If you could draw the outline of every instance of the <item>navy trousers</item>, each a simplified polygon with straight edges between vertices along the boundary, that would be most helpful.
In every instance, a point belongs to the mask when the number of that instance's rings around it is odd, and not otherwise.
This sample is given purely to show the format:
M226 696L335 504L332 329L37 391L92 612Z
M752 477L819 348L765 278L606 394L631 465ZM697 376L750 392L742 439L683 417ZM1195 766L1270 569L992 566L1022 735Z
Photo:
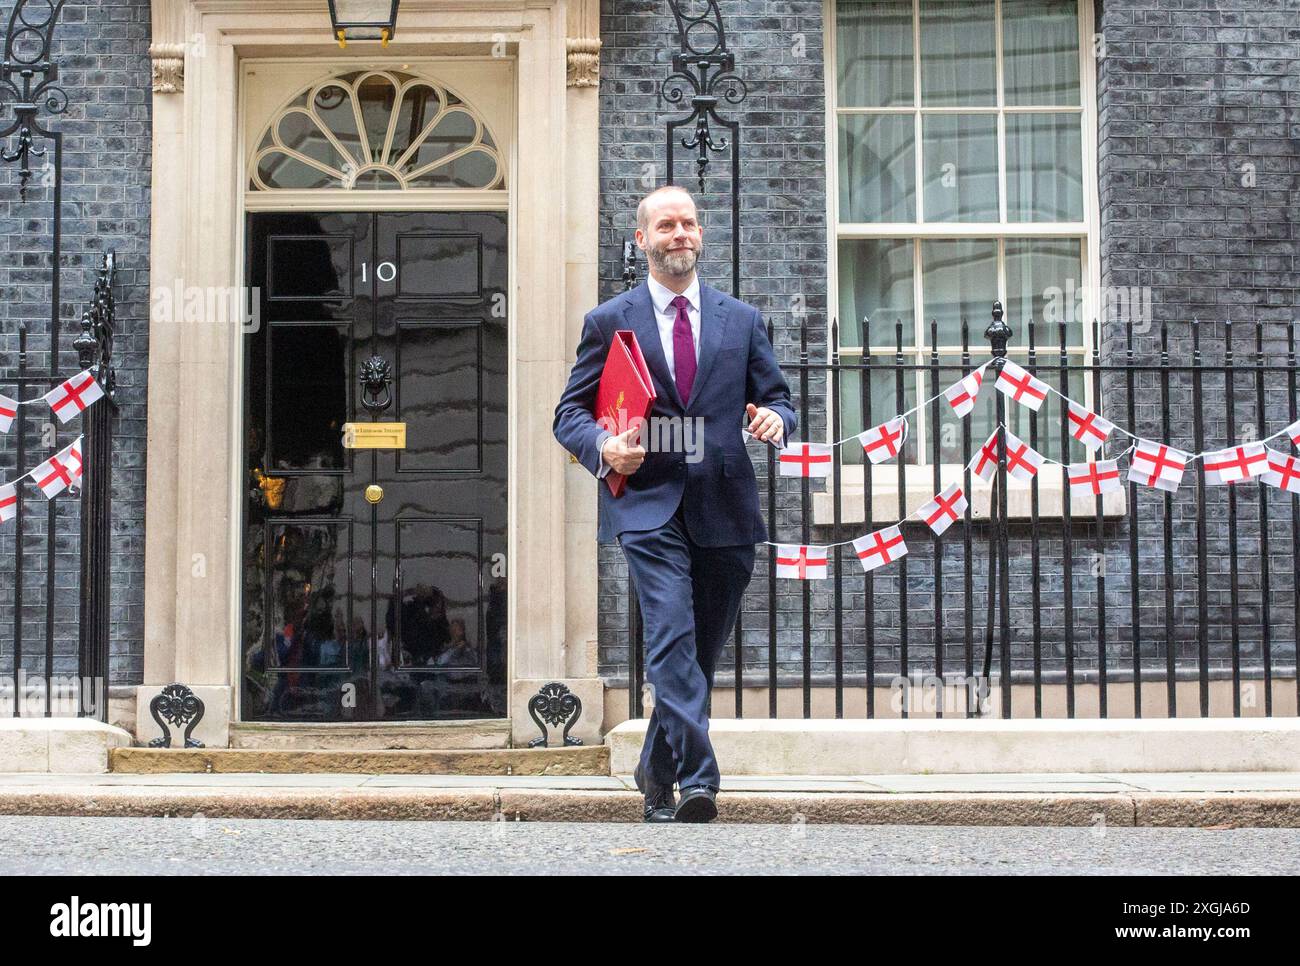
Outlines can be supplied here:
M699 547L689 538L681 506L660 530L624 531L619 538L642 610L645 646L645 677L653 692L653 707L640 760L649 784L670 787L675 779L679 786L708 785L720 789L720 774L708 733L708 703L718 655L734 628L744 591L752 576L756 552L753 544L718 547Z

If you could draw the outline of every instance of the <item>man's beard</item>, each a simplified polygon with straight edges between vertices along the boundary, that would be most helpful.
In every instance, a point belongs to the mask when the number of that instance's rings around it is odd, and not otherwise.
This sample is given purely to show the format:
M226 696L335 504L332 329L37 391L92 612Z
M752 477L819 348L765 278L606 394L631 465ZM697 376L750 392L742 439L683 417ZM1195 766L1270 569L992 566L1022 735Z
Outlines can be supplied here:
M650 263L658 273L672 277L684 277L689 275L696 266L701 253L701 249L688 249L674 252L670 252L665 248L657 248L652 246L648 251Z

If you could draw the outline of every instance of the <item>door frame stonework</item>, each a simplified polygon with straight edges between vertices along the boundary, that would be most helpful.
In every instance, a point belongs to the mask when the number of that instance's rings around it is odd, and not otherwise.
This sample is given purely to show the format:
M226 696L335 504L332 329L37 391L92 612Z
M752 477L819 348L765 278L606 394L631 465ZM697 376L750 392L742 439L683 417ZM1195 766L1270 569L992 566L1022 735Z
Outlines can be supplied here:
M563 681L581 697L585 711L576 735L599 741L604 689L596 675L595 499L589 474L568 462L551 435L551 413L562 390L584 313L596 304L597 166L596 94L590 62L591 39L575 42L575 34L595 34L596 0L403 0L396 40L380 55L377 45L331 45L325 0L154 0L153 199L150 270L152 287L226 291L242 286L245 161L240 78L248 59L295 58L314 63L394 64L402 59L508 57L513 63L513 114L508 151L510 250L508 651L513 739L517 745L536 734L525 705L542 682ZM241 334L238 324L209 319L202 323L153 318L150 324L145 600L144 683L137 691L137 738L145 741L154 731L147 703L173 680L191 686L206 704L205 719L194 736L211 746L226 746L238 716L242 380ZM585 57L575 73L574 51Z

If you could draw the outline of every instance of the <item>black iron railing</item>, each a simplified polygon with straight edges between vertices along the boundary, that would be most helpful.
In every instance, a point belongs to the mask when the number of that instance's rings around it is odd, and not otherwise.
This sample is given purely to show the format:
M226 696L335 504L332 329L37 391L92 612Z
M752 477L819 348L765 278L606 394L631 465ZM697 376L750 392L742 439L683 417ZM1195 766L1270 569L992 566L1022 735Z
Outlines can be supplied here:
M9 18L0 70L0 103L9 120L0 132L0 160L17 174L17 202L10 213L16 217L35 183L42 195L30 204L49 204L48 219L32 219L31 224L48 232L44 245L49 268L47 324L32 329L25 320L17 323L16 353L0 355L0 392L27 403L73 376L68 349L74 349L82 369L92 369L106 396L62 429L47 408L21 406L9 432L0 438L0 474L7 482L16 480L81 435L82 475L66 490L47 502L28 481L18 484L13 518L0 522L0 694L11 700L5 710L17 717L26 713L94 715L106 721L109 656L112 426L117 410L113 361L115 255L103 255L90 304L81 319L81 331L69 345L63 334L61 286L63 189L63 133L45 124L69 110L69 97L59 83L54 37L66 0L16 0Z
M116 375L112 359L115 319L113 287L116 265L114 252L107 253L96 281L92 305L83 313L81 334L74 342L82 369L93 369L106 394L102 403L91 407L82 415L83 471L80 529L80 577L79 670L83 679L102 683L103 699L98 710L101 720L107 720L107 689L109 678L111 541L111 463L114 422L117 416Z
M1078 397L1124 430L1195 453L1268 437L1297 420L1295 328L1291 323L1096 325L1086 353L1067 345L1067 324L1005 326L998 305L984 344L972 345L970 327L962 323L960 354L905 349L904 325L864 325L863 345L896 344L895 352L811 359L806 319L783 367L797 400L802 441L838 440L912 407L906 390L922 373L929 397L991 358L974 414L959 421L943 399L933 399L911 417L914 428L925 422L926 451L872 466L838 445L828 479L779 478L775 450L749 443L766 497L769 532L775 543L829 545L893 525L956 479L970 499L963 516L939 537L915 517L901 526L910 552L889 566L864 573L851 545L831 547L827 579L804 581L776 577L775 547L762 547L733 641L719 660L716 687L732 686L735 717L765 713L791 715L796 692L805 718L932 712L940 716L1153 716L1293 713L1300 700L1295 664L1300 625L1300 496L1256 481L1208 487L1203 460L1193 461L1175 493L1128 482L1110 497L1069 498L1064 468L1049 461L1026 486L1008 481L1004 424L1032 448L1062 462L1121 458L1133 440L1116 432L1093 458L1075 442L1063 402L1032 413L992 389L1007 356L1066 396ZM631 716L641 716L644 664L639 614L629 605L627 681ZM997 432L998 467L989 485L973 478L971 463L992 430ZM1035 334L1055 327L1057 345L1035 345ZM1284 435L1267 445L1289 455L1296 450ZM938 345L939 331L930 323L930 346ZM877 707L888 694L893 710ZM846 411L861 421L846 427Z
M17 484L13 518L0 525L0 611L9 617L0 626L0 674L9 714L21 716L37 706L46 717L74 713L107 719L111 511L111 460L113 425L117 412L114 371L112 367L114 254L105 255L95 283L92 305L83 313L81 333L73 344L83 368L93 370L107 396L84 411L66 431L56 434L49 408L21 407L7 438L0 438L0 447L14 455L4 460L4 478L14 480L30 471L77 436L82 436L82 478L52 500L44 499L29 479ZM33 366L28 347L28 326L18 325L18 356L13 378L0 377L0 392L21 400L36 399L64 381L72 372L51 373L46 365Z

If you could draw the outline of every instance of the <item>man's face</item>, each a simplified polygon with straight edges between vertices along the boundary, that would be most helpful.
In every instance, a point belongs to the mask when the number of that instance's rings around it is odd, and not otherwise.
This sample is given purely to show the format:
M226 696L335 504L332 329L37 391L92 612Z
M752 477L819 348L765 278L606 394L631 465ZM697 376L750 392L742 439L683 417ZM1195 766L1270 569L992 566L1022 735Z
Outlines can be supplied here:
M702 251L702 231L698 222L695 205L688 196L678 192L665 192L652 199L648 206L646 231L637 228L636 239L639 247L646 252L651 265L658 274L676 277L687 277L694 270Z

